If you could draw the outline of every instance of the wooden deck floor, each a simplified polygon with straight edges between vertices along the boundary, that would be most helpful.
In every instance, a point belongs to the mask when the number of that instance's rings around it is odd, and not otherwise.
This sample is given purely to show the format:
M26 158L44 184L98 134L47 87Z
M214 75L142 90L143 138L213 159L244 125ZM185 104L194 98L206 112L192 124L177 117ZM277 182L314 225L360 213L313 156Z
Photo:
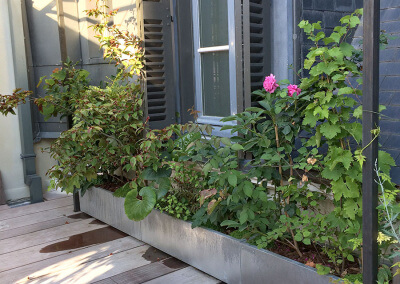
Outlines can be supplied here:
M14 208L6 206L0 206L0 283L94 283L98 284L159 283L219 283L221 282L174 258L103 223L83 213L73 213L72 197L53 192L46 194L46 202Z

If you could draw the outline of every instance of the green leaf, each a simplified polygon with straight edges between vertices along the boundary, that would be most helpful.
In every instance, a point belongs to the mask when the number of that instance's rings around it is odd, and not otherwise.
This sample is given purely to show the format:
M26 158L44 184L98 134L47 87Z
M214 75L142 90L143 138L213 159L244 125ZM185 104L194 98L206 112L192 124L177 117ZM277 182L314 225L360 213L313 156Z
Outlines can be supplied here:
M238 227L240 224L238 222L230 220L226 220L224 221L219 225L221 226L234 227Z
M245 111L252 112L264 112L264 110L258 107L250 107L245 109L247 110Z
M321 134L325 136L328 139L332 139L338 134L342 131L341 130L340 126L328 123L328 121L320 126L320 130Z
M115 197L126 197L126 196L132 189L130 185L130 183L126 183L126 184L116 190L113 194Z
M158 187L156 190L157 196L157 200L159 200L166 195L171 187L171 183L170 178L166 177L162 178L161 178L156 182L158 183Z
M352 94L354 93L354 89L350 87L342 87L344 88L340 88L338 92L338 95L348 94Z
M322 136L320 131L320 127L319 125L316 129L316 135L315 133L316 143L317 147L319 148L321 144L321 140Z
M341 197L348 198L358 198L360 195L360 186L352 179L346 176L345 181L341 178L336 181L332 181L331 183L332 187L332 192L333 190L335 200L337 201L341 199Z
M330 37L333 41L334 39L334 42L339 43L341 38L340 34L339 34L335 32L334 32L330 35L329 39Z
M157 200L155 191L153 187L145 187L140 190L139 195L142 196L142 200L137 198L137 190L135 189L129 192L126 196L124 206L126 214L128 218L135 221L139 221L144 219L153 209L155 205Z
M351 44L344 42L340 44L340 50L342 51L343 55L347 57L351 57L353 53L354 49L354 48Z
M351 151L349 150L343 150L342 148L336 147L331 147L329 150L330 161L327 165L332 171L338 163L342 163L344 167L345 167L348 171L353 161L353 156Z
M253 192L253 184L249 181L245 181L244 183L243 190L245 194L249 197L251 197Z
M237 184L237 176L233 174L230 174L228 177L228 181L231 186L235 187Z
M346 215L346 216L352 220L354 220L356 216L360 209L357 202L352 199L345 199L343 203L343 210Z
M395 166L396 164L394 160L389 153L380 150L378 153L378 166L380 170L384 173L389 174L391 167Z
M281 80L277 82L279 86L280 85L286 85L291 83L290 80L286 79L282 79L284 80Z
M332 170L327 167L321 172L322 177L331 180L336 181L342 176L344 169L342 171L342 167L341 169L336 169Z
M305 112L305 116L303 121L303 125L308 125L312 127L315 127L318 120L318 117L314 115L312 110Z
M317 273L320 275L326 275L330 273L330 268L319 264L316 264Z
M296 241L302 241L303 239L303 237L301 233L297 233L294 238L295 238Z
M271 106L269 102L266 100L261 100L263 101L258 101L259 104L267 110L269 111L271 110Z
M52 74L52 77L60 81L64 80L66 77L66 71L65 69L61 69L61 70Z
M239 216L239 220L240 224L244 224L248 219L248 214L246 210L245 210L241 211L241 212Z
M360 24L360 20L359 17L356 16L352 16L350 19L349 23L349 27L352 28L353 28Z
M363 110L362 109L362 105L359 106L354 110L353 115L354 117L360 119L362 118L362 114Z
M49 85L54 85L55 83L56 82L52 79L47 79L46 78L45 83Z
M44 105L42 113L44 115L47 117L50 117L54 112L55 108L53 104L49 103L48 103Z
M328 51L328 53L331 57L335 57L339 59L339 60L343 60L344 55L340 48L336 47L333 48Z
M315 57L313 57L309 59L305 59L304 62L304 68L308 70L310 69L315 62Z
M351 262L354 262L354 258L353 255L349 254L347 256L347 260Z
M172 170L170 167L166 166L163 167L156 170L158 171L156 171L151 167L147 167L142 173L142 178L146 180L155 181L160 178L169 177L171 176Z
M243 150L244 149L242 145L235 143L237 144L234 144L231 146L232 150L236 151Z
M221 141L224 145L228 146L232 145L231 140L227 137L223 137L222 136Z
M207 163L203 168L203 171L206 175L211 171L212 167L211 163Z
M290 125L286 125L282 131L283 134L286 135L290 133L291 129Z

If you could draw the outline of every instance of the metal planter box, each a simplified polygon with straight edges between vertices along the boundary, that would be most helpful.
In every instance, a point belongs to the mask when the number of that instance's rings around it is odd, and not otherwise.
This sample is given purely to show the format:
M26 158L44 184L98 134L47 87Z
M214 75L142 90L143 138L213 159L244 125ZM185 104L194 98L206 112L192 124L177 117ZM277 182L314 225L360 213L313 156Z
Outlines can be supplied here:
M332 276L324 276L318 275L315 269L263 249L259 249L242 241L212 230L203 228L191 228L191 223L177 219L155 210L147 217L143 221L137 222L128 219L124 211L124 199L115 197L110 192L100 188L93 188L85 193L80 202L81 211L86 213L128 234L165 252L227 283L285 283L310 284L314 283L323 284L331 283L332 279L339 279Z

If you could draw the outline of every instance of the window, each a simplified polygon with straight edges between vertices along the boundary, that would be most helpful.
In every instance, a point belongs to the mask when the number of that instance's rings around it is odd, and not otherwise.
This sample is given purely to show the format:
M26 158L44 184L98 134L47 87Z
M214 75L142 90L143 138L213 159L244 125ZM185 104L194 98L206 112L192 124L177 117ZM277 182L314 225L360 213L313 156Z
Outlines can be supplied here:
M195 81L195 98L196 108L199 112L199 123L205 123L220 126L228 124L220 121L221 118L235 114L237 110L236 77L235 46L235 32L234 1L230 0L192 0L193 8L193 25Z

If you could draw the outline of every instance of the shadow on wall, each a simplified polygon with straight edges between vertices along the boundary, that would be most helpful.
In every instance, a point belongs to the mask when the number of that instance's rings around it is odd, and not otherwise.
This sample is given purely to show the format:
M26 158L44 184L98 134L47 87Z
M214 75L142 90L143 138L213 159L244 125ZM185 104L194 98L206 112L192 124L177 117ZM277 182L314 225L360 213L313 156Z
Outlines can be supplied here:
M87 0L83 1L69 0L60 1L54 0L40 0L38 1L27 1L27 11L32 57L32 61L30 65L31 73L31 89L34 89L35 95L39 97L44 95L42 88L35 88L39 81L40 77L51 74L54 69L61 66L62 54L62 49L66 50L66 54L73 61L80 62L79 67L89 71L92 84L96 85L107 76L115 74L115 68L103 60L102 53L94 33L90 27L96 20L87 18L84 10L95 8L95 1L91 1ZM34 133L38 141L42 138L53 138L58 137L59 133L67 129L65 119L53 118L46 121L35 108L33 112L34 120ZM108 4L111 9L119 8L119 12L114 18L114 24L120 24L132 32L136 32L136 0L119 0ZM65 40L60 32L63 28L65 32ZM59 6L56 2L60 2Z
M92 85L97 85L108 76L116 74L114 65L104 61L100 47L93 30L89 27L95 23L95 19L89 19L84 11L95 7L95 0L37 0L33 1L26 1L27 18L32 57L29 63L31 88L37 98L45 95L41 87L36 87L41 77L51 74L54 69L61 68L62 50L66 50L66 54L72 61L79 62L78 67L89 71ZM34 105L32 111L35 148L37 170L43 181L43 190L47 189L49 182L45 175L48 169L56 163L47 153L42 153L41 149L49 146L52 139L57 138L61 132L67 130L66 119L52 118L46 121ZM114 24L119 24L131 32L136 33L137 29L136 16L136 0L108 0L108 6L112 9L120 8L114 19ZM59 34L64 29L65 38Z

